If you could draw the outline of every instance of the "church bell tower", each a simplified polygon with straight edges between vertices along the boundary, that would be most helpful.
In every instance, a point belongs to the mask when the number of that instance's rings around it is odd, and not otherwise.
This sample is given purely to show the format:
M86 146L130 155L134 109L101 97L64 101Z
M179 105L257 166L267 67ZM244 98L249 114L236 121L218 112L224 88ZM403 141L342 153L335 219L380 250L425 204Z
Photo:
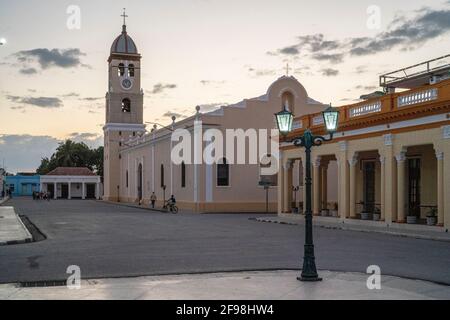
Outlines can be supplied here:
M123 16L123 21L122 32L114 41L111 47L110 54L108 61L108 71L109 75L108 79L108 90L106 94L106 117L104 129L104 200L111 201L119 201L121 192L120 187L120 149L124 142L130 138L145 132L145 126L143 123L143 92L141 88L141 57L134 42L127 32L126 21L126 15L124 10Z

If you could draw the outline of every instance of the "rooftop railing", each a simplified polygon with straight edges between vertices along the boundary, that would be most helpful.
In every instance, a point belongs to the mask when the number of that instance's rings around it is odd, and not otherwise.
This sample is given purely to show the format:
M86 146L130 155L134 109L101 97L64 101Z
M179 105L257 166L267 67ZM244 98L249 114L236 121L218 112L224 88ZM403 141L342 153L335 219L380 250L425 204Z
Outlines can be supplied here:
M432 85L423 86L415 89L397 93L393 93L363 101L358 103L339 107L340 113L340 124L351 125L352 121L362 120L360 119L368 120L382 114L399 112L409 108L415 108L426 107L431 104L448 101L450 104L450 80L445 80L436 84ZM324 127L323 120L321 113L316 113L295 118L294 123L294 129L298 131L304 130L310 128L319 130Z

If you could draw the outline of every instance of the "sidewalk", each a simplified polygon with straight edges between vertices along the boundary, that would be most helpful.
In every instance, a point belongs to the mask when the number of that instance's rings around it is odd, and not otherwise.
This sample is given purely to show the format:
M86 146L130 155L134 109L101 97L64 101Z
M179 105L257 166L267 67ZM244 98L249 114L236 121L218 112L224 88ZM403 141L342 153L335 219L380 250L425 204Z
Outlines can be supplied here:
M324 228L356 231L365 232L371 232L387 234L397 236L407 237L430 240L443 241L450 242L450 233L441 227L436 227L420 225L395 224L387 225L383 222L354 220L328 217L314 216L313 221L314 226ZM275 223L293 225L304 225L305 215L293 214L282 214L275 217L266 217L256 218L257 221L262 222Z
M15 212L13 207L0 206L0 245L16 244L23 243L32 242L32 236L22 222L19 216Z
M61 299L66 300L111 300L115 299L124 300L151 300L155 299L172 300L178 299L185 300L312 300L330 299L335 300L376 300L391 299L395 300L406 299L450 299L450 287L423 281L410 280L391 276L381 276L381 290L369 290L366 285L369 275L354 273L340 273L325 271L320 271L323 282L309 283L301 282L296 279L299 271L272 271L270 272L246 272L188 275L161 276L92 280L81 281L81 289L69 290L66 286L52 287L22 288L13 284L0 285L0 299L21 300L36 300L40 299L49 300Z

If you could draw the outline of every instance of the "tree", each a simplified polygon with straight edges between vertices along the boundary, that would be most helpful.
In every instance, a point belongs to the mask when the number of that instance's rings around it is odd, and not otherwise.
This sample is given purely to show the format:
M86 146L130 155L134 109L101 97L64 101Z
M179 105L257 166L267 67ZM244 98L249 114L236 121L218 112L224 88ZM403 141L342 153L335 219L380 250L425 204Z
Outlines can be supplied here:
M41 163L36 172L42 176L59 167L86 167L95 172L99 175L103 177L103 146L96 149L90 149L85 143L81 142L77 143L70 140L65 141L60 143L55 152L50 158L42 158Z

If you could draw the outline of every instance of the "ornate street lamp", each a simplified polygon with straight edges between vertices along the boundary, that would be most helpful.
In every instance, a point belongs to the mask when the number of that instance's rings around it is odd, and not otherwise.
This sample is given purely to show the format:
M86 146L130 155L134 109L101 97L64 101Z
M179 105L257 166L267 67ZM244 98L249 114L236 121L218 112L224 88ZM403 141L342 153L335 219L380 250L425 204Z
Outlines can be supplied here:
M313 238L311 199L312 190L311 167L311 148L314 146L320 146L324 142L333 140L333 135L338 129L339 111L330 106L322 113L325 126L330 136L328 138L321 136L314 136L309 128L307 129L302 136L294 138L287 142L291 142L296 146L305 148L306 158L306 171L305 175L306 197L305 224L305 235L304 256L302 273L298 280L303 281L321 281L318 275L315 262ZM285 108L280 112L275 114L278 128L283 137L292 132L293 114Z

